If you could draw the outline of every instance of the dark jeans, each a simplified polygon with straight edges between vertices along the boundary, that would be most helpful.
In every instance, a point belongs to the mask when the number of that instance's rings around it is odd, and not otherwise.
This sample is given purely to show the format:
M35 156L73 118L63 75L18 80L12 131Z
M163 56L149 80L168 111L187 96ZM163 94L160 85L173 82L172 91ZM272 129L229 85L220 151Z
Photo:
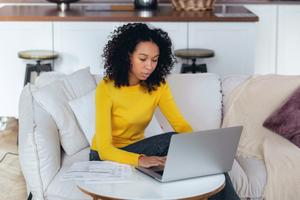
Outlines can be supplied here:
M176 132L169 132L167 133L166 133L150 137L124 147L119 149L121 149L130 152L132 152L149 156L166 156L168 152L169 145L172 134L176 134ZM213 200L239 200L239 198L235 191L231 182L230 178L226 172L225 174L226 182L223 190L217 194L208 199ZM101 160L97 151L91 150L89 160L92 161L97 161Z

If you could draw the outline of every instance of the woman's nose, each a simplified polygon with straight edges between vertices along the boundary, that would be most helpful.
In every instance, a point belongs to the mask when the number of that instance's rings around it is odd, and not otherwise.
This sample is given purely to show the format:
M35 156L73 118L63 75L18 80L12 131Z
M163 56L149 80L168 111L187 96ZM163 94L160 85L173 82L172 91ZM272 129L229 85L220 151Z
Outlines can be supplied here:
M147 69L151 69L152 63L151 61L147 61L145 65L146 70Z

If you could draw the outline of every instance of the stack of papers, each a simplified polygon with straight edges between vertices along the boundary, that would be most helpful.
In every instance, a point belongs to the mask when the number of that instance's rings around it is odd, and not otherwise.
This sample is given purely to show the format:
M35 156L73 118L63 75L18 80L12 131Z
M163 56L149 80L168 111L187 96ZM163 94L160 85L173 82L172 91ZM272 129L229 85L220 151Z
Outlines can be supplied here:
M132 174L132 167L129 165L122 164L114 162L106 161L88 161L84 162L77 162L72 165L62 176L62 180L66 181L71 180L89 181L104 182L116 182L120 181L122 182L128 180L128 179Z

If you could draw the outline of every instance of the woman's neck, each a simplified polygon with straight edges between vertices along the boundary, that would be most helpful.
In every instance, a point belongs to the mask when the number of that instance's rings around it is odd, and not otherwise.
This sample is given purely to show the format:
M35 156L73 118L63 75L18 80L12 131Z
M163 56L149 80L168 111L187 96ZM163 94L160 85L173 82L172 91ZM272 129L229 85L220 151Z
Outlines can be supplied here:
M132 86L138 85L140 82L140 80L135 77L134 76L130 74L129 77L129 85Z

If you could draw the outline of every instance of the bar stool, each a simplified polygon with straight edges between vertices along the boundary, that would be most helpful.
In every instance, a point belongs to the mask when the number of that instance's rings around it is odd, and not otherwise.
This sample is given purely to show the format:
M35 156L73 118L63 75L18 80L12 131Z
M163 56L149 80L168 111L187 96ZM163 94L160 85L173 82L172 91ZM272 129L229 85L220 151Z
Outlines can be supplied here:
M24 59L31 60L35 60L36 62L36 64L27 64L26 67L25 78L24 82L24 86L29 82L31 81L31 74L32 72L36 72L37 73L37 77L41 72L45 71L43 72L53 71L51 64L52 63L46 63L42 64L41 62L45 60L52 60L57 58L58 57L58 53L54 51L48 50L24 50L26 51L21 51L18 53L18 57Z
M209 49L204 49L192 48L190 49L181 49L175 50L175 56L176 56L183 59L190 59L192 60L192 64L182 64L181 71L181 73L185 73L190 72L194 73L198 72L203 73L207 72L207 67L205 63L197 65L196 64L196 60L201 58L201 59L205 58L209 58L214 57L214 51Z

